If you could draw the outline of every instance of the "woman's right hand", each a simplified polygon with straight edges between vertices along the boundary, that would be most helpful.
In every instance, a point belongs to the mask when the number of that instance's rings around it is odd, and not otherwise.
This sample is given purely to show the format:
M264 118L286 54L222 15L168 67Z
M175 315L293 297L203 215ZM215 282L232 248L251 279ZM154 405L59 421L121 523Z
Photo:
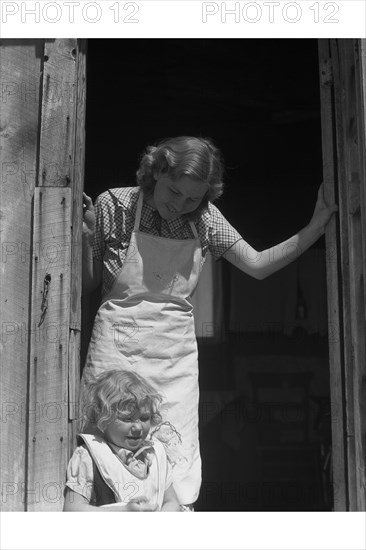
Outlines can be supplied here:
M95 231L95 215L93 203L91 198L83 192L83 236L86 237L89 242L92 243L94 237Z

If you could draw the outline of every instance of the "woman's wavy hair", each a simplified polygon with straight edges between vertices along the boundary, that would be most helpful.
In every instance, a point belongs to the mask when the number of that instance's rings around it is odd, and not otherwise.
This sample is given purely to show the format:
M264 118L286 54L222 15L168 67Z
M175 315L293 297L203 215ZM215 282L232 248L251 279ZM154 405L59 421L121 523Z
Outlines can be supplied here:
M141 158L139 169L136 173L138 184L148 196L152 194L159 174L168 174L175 181L183 176L189 176L194 179L200 180L208 184L208 190L197 209L192 213L186 216L194 218L207 208L208 202L214 202L223 192L223 183L224 165L220 150L216 146L211 139L197 137L181 136L166 139L153 146L148 146Z
M83 418L82 429L90 422L94 424L103 432L106 426L111 422L117 419L120 412L128 410L132 415L139 410L144 410L148 409L151 414L151 425L155 426L162 422L162 418L159 411L159 407L162 401L162 396L149 384L139 375L130 371L116 369L104 372L88 385L86 392L83 410Z

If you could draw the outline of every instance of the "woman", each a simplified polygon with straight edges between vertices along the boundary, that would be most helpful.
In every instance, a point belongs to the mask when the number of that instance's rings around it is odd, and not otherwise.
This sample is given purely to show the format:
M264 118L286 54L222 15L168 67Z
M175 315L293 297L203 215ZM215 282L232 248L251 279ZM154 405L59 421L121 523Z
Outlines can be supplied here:
M117 368L135 370L159 389L167 403L165 428L162 437L173 465L174 487L181 505L190 505L197 499L201 480L201 469L198 440L198 373L197 352L192 307L188 300L195 288L208 250L217 258L223 257L251 276L262 279L284 267L313 244L323 234L325 226L338 207L325 204L321 186L312 219L298 234L268 251L256 252L226 220L212 202L223 193L223 167L220 152L210 140L192 137L179 137L166 140L146 150L137 173L138 187L112 189L99 196L94 209L91 199L85 195L83 243L83 285L87 292L102 284L102 303L96 316L82 381L84 386L103 370ZM172 434L170 441L166 433Z

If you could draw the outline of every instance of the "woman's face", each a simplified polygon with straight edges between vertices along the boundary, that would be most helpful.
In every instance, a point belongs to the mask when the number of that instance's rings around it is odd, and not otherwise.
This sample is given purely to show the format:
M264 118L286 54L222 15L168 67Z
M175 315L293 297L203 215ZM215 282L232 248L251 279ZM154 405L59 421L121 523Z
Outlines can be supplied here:
M198 208L208 189L208 184L200 180L194 179L188 176L183 176L175 181L167 174L160 174L157 179L153 195L153 203L162 218L168 220L172 220L182 215L192 212Z

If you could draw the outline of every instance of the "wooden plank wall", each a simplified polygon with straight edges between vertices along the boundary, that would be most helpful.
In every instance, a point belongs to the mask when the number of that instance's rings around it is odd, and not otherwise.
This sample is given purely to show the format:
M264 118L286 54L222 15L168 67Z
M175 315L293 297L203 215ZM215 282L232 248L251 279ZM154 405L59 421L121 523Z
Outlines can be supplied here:
M68 373L69 302L70 284L70 248L67 244L71 242L70 203L71 191L69 187L45 187L41 186L36 188L34 198L34 219L33 242L36 246L32 270L31 324L34 328L31 339L29 370L30 374L29 399L29 434L27 484L27 510L39 511L46 510L58 510L62 501L63 489L62 485L68 453L68 393L67 389Z
M1 509L7 511L24 510L26 505L25 488L27 461L27 426L28 346L31 327L29 323L30 303L31 231L32 221L32 203L38 166L39 79L42 63L42 41L20 40L2 40L0 52L1 85L2 95L0 103L1 127L0 131L1 147L1 310L1 446Z
M28 485L30 489L37 488L38 481L42 484L40 500L33 498L38 493L29 491L28 510L60 510L63 503L63 490L66 464L75 443L74 428L77 412L69 403L76 404L79 374L80 326L80 237L81 233L84 138L85 94L85 66L84 55L76 39L66 39L45 42L40 135L40 166L38 182L39 187L35 196L34 234L43 249L43 242L49 247L55 246L55 258L42 257L33 267L33 296L32 321L38 324L45 291L45 279L49 274L48 308L44 323L54 326L54 338L44 338L41 345L33 339L30 358L31 380L29 401L31 408L40 407L43 414L41 423L32 421L29 428ZM44 409L52 415L44 414Z
M25 403L25 424L16 428L21 430L10 458L13 460L23 445L23 468L20 475L24 489L22 507L14 501L13 509L58 511L62 509L64 480L67 461L75 444L75 429L77 410L73 405L77 400L80 346L80 245L84 156L85 90L85 41L65 40L37 40L32 47L29 40L21 42L18 47L22 53L31 47L28 79L24 75L27 87L32 78L39 81L36 113L30 124L35 143L34 147L35 163L33 186L29 199L29 207L33 198L33 215L23 216L31 250L20 298L27 298L29 334L27 356L22 364L27 384L22 387ZM21 211L14 207L8 218L16 224ZM5 372L10 379L12 366L10 358L5 363ZM19 199L19 190L13 185L13 193ZM5 284L5 293L8 297L9 284ZM9 44L9 51L14 52L14 44ZM4 435L9 440L10 428ZM10 70L15 70L11 59ZM16 115L17 105L11 114ZM9 278L12 273L6 268ZM14 389L8 391L13 396Z
M338 269L327 263L328 281L329 320L336 328L334 342L330 339L330 360L332 403L333 464L334 472L335 510L366 510L366 356L365 287L366 243L365 164L366 160L365 143L365 42L357 39L320 41L320 66L326 62L332 68L327 90L322 86L323 136L323 149L325 178L334 176L334 189L338 191L339 217L339 230L333 223L327 230L327 244L331 246L334 238ZM330 198L332 185L328 183L327 188Z

